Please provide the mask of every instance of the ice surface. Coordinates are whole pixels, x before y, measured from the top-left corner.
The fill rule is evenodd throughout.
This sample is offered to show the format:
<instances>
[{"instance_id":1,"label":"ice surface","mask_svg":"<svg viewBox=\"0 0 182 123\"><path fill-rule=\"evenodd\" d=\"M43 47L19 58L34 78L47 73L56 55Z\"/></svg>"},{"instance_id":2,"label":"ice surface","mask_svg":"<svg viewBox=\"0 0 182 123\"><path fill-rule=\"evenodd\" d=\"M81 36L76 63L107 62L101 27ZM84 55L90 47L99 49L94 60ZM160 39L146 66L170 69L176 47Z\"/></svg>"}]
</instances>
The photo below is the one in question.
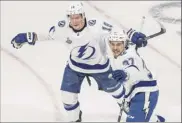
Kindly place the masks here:
<instances>
[{"instance_id":1,"label":"ice surface","mask_svg":"<svg viewBox=\"0 0 182 123\"><path fill-rule=\"evenodd\" d=\"M59 88L61 84L64 69L68 55L67 49L61 43L56 41L48 42L39 42L34 46L24 45L20 50L14 49L10 43L11 40L17 33L30 31L41 32L45 32L62 17L65 13L66 8L69 3L68 1L2 1L1 4L1 121L17 122L32 121L50 121L54 122L59 121L66 121L65 114L61 101L60 92ZM158 104L156 110L157 113L165 117L167 121L175 122L181 122L181 35L176 34L177 30L181 32L181 24L175 24L163 23L167 29L167 33L158 37L151 39L148 46L139 50L141 55L144 59L149 67L156 75L158 79L158 84L160 88L160 95ZM111 20L116 20L128 28L132 27L140 30L141 17L146 15L146 20L142 30L147 36L159 30L159 28L155 20L148 14L148 10L154 5L165 2L166 1L142 1L138 2L130 1L117 1L111 2L107 1L92 1L91 3L95 5L109 15ZM119 110L115 100L110 96L103 92L97 91L97 86L94 80L91 79L93 84L90 88L85 80L84 80L79 98L81 104L81 108L83 112L83 121L88 121L92 122L97 121L114 122L116 121ZM104 16L85 2L86 14L91 17L106 18ZM168 14L172 16L171 13L179 13L177 9L170 9L163 13ZM181 17L181 15L175 15L175 17Z\"/></svg>"}]
</instances>

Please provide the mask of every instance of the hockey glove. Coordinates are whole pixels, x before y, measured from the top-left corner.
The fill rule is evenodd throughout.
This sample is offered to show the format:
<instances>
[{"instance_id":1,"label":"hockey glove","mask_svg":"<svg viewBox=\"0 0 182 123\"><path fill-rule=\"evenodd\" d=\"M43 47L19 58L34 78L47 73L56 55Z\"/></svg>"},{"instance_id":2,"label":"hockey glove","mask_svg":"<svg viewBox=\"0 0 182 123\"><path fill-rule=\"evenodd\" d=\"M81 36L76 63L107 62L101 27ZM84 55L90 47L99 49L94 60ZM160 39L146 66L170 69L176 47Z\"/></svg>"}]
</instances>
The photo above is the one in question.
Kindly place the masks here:
<instances>
[{"instance_id":1,"label":"hockey glove","mask_svg":"<svg viewBox=\"0 0 182 123\"><path fill-rule=\"evenodd\" d=\"M132 43L136 44L137 47L145 47L147 44L148 43L146 39L145 40L146 36L146 35L140 32L138 32L132 29L130 29L127 33L127 34L129 38L132 42Z\"/></svg>"},{"instance_id":2,"label":"hockey glove","mask_svg":"<svg viewBox=\"0 0 182 123\"><path fill-rule=\"evenodd\" d=\"M23 44L27 43L31 45L34 45L36 40L37 40L37 36L36 33L32 32L27 32L29 33L20 33L13 38L11 42L11 44L12 44L14 48L18 49L22 47Z\"/></svg>"},{"instance_id":3,"label":"hockey glove","mask_svg":"<svg viewBox=\"0 0 182 123\"><path fill-rule=\"evenodd\" d=\"M121 82L122 83L126 80L127 76L127 73L125 71L121 70L116 70L112 72L112 77L117 81Z\"/></svg>"}]
</instances>

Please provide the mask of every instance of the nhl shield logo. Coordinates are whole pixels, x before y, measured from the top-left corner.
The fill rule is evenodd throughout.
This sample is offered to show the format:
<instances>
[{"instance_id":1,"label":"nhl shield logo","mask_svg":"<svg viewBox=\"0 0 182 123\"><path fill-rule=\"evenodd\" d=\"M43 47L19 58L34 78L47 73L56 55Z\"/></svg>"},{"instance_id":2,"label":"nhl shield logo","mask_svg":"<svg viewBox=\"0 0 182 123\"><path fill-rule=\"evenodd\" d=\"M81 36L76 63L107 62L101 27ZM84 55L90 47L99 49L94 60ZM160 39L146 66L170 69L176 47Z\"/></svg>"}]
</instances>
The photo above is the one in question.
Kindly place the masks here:
<instances>
[{"instance_id":1,"label":"nhl shield logo","mask_svg":"<svg viewBox=\"0 0 182 123\"><path fill-rule=\"evenodd\" d=\"M59 21L58 24L59 27L64 27L66 23L65 20L61 20L63 21Z\"/></svg>"},{"instance_id":2,"label":"nhl shield logo","mask_svg":"<svg viewBox=\"0 0 182 123\"><path fill-rule=\"evenodd\" d=\"M69 38L68 36L66 42L66 43L71 44L72 42Z\"/></svg>"},{"instance_id":3,"label":"nhl shield logo","mask_svg":"<svg viewBox=\"0 0 182 123\"><path fill-rule=\"evenodd\" d=\"M89 20L88 23L90 26L94 26L96 24L96 20Z\"/></svg>"}]
</instances>

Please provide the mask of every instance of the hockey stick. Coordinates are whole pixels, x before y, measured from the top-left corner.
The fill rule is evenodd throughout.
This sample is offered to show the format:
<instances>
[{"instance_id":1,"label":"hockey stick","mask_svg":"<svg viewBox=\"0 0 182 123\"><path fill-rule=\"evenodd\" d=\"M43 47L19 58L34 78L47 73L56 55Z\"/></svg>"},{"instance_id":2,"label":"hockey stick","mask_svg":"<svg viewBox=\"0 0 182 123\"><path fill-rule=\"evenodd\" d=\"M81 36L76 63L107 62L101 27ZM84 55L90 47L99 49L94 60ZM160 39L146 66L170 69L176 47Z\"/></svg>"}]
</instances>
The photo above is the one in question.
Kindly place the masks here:
<instances>
[{"instance_id":1,"label":"hockey stick","mask_svg":"<svg viewBox=\"0 0 182 123\"><path fill-rule=\"evenodd\" d=\"M123 108L120 109L120 114L119 114L117 122L120 122L121 120L122 115L123 111Z\"/></svg>"},{"instance_id":2,"label":"hockey stick","mask_svg":"<svg viewBox=\"0 0 182 123\"><path fill-rule=\"evenodd\" d=\"M120 111L117 122L120 122L121 120L122 114L124 110L124 101L122 104L118 104L119 106L120 108L121 106Z\"/></svg>"},{"instance_id":3,"label":"hockey stick","mask_svg":"<svg viewBox=\"0 0 182 123\"><path fill-rule=\"evenodd\" d=\"M88 81L89 86L91 86L91 81L88 74L87 76L86 74L87 83Z\"/></svg>"},{"instance_id":4,"label":"hockey stick","mask_svg":"<svg viewBox=\"0 0 182 123\"><path fill-rule=\"evenodd\" d=\"M158 21L157 21L160 26L160 31L151 35L150 35L145 38L145 42L146 41L152 38L156 37L165 33L166 32L166 28ZM139 47L136 47L136 51L138 48ZM139 38L139 40L140 40L140 39Z\"/></svg>"},{"instance_id":5,"label":"hockey stick","mask_svg":"<svg viewBox=\"0 0 182 123\"><path fill-rule=\"evenodd\" d=\"M158 32L146 37L145 40L147 40L158 36L165 33L166 32L166 28L159 22L158 22L161 28L160 32Z\"/></svg>"},{"instance_id":6,"label":"hockey stick","mask_svg":"<svg viewBox=\"0 0 182 123\"><path fill-rule=\"evenodd\" d=\"M145 16L143 16L141 21L140 30L139 28L140 33L143 28L143 26L145 22Z\"/></svg>"}]
</instances>

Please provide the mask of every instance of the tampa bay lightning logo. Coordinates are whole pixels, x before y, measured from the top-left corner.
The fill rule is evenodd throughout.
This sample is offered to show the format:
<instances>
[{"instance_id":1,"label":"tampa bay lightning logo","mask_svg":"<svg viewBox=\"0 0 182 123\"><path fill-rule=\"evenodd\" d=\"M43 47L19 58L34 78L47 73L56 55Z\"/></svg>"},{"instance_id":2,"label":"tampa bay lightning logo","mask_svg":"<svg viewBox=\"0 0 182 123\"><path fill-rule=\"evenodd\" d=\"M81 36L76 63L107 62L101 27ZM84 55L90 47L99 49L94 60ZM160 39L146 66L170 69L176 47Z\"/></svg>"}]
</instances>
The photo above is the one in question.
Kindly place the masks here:
<instances>
[{"instance_id":1,"label":"tampa bay lightning logo","mask_svg":"<svg viewBox=\"0 0 182 123\"><path fill-rule=\"evenodd\" d=\"M81 59L84 60L86 60L92 58L92 57L95 53L95 48L91 46L87 45L90 43L88 43L82 46L77 47L73 49L73 53L74 55L76 51L77 53L76 52L77 55L76 56Z\"/></svg>"}]
</instances>

